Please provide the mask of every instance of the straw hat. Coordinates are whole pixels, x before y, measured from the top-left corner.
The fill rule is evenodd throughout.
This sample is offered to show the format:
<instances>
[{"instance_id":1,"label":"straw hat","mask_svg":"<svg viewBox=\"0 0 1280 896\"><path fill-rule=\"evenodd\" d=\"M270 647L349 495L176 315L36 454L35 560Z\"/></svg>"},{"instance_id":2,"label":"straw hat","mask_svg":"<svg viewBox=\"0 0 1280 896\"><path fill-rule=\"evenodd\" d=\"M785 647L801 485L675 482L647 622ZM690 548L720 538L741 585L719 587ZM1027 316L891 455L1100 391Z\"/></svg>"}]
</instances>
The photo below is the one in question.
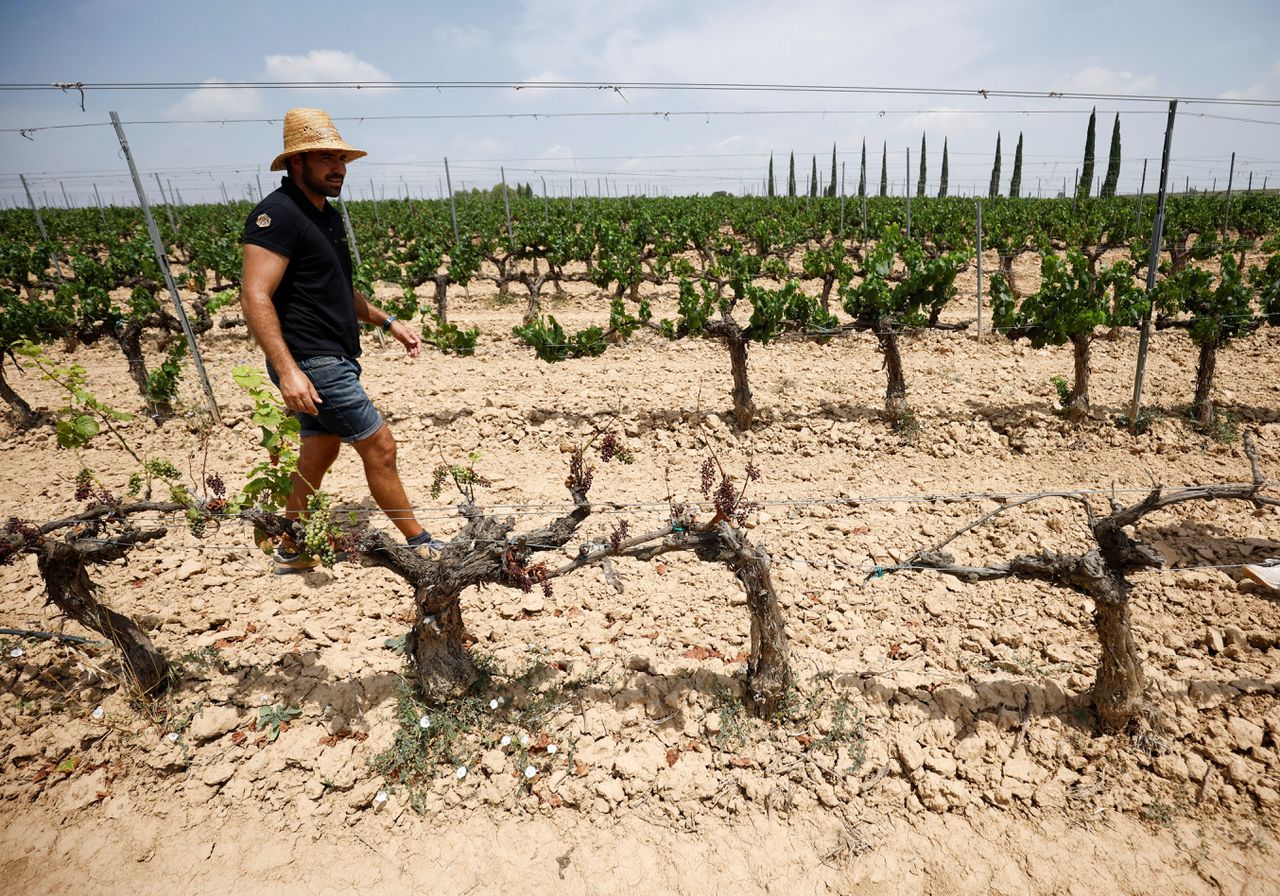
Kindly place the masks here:
<instances>
[{"instance_id":1,"label":"straw hat","mask_svg":"<svg viewBox=\"0 0 1280 896\"><path fill-rule=\"evenodd\" d=\"M274 159L270 167L270 171L282 171L286 169L286 159L300 153L319 150L336 150L344 152L343 161L350 162L368 154L345 143L326 112L320 109L294 108L287 111L283 125L284 151Z\"/></svg>"}]
</instances>

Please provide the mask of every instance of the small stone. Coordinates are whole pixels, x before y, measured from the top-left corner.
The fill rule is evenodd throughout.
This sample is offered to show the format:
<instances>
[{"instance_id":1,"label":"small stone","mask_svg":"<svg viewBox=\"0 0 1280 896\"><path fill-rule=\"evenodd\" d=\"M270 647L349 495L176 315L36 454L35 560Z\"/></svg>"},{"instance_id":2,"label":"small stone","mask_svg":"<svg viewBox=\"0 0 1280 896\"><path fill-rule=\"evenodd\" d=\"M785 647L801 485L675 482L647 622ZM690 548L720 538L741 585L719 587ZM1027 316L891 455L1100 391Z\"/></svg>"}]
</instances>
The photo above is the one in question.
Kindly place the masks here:
<instances>
[{"instance_id":1,"label":"small stone","mask_svg":"<svg viewBox=\"0 0 1280 896\"><path fill-rule=\"evenodd\" d=\"M330 636L316 622L308 621L302 625L303 634L309 639L320 644L328 644L333 642Z\"/></svg>"},{"instance_id":2,"label":"small stone","mask_svg":"<svg viewBox=\"0 0 1280 896\"><path fill-rule=\"evenodd\" d=\"M1027 757L1018 756L1009 758L1004 764L1003 770L1005 777L1021 782L1034 783L1045 778L1044 771Z\"/></svg>"},{"instance_id":3,"label":"small stone","mask_svg":"<svg viewBox=\"0 0 1280 896\"><path fill-rule=\"evenodd\" d=\"M1156 773L1163 777L1177 781L1188 780L1189 772L1187 761L1181 756L1173 753L1168 753L1159 756L1154 759L1152 766Z\"/></svg>"},{"instance_id":4,"label":"small stone","mask_svg":"<svg viewBox=\"0 0 1280 896\"><path fill-rule=\"evenodd\" d=\"M239 709L232 706L212 706L205 709L193 718L186 732L187 738L198 744L216 739L238 727L242 720Z\"/></svg>"},{"instance_id":5,"label":"small stone","mask_svg":"<svg viewBox=\"0 0 1280 896\"><path fill-rule=\"evenodd\" d=\"M539 593L531 592L523 596L520 606L521 611L528 614L534 614L541 613L545 607L545 600Z\"/></svg>"},{"instance_id":6,"label":"small stone","mask_svg":"<svg viewBox=\"0 0 1280 896\"><path fill-rule=\"evenodd\" d=\"M483 768L486 773L492 776L500 775L506 767L506 756L501 750L495 749L486 752L483 756L481 762Z\"/></svg>"},{"instance_id":7,"label":"small stone","mask_svg":"<svg viewBox=\"0 0 1280 896\"><path fill-rule=\"evenodd\" d=\"M923 766L925 759L925 754L923 749L917 741L909 736L903 735L895 742L896 754L904 770L909 776L915 773Z\"/></svg>"},{"instance_id":8,"label":"small stone","mask_svg":"<svg viewBox=\"0 0 1280 896\"><path fill-rule=\"evenodd\" d=\"M200 778L205 785L212 786L218 786L228 781L234 774L236 770L236 766L232 763L228 761L209 767Z\"/></svg>"},{"instance_id":9,"label":"small stone","mask_svg":"<svg viewBox=\"0 0 1280 896\"><path fill-rule=\"evenodd\" d=\"M597 795L611 804L620 804L625 798L625 792L621 782L613 778L609 778L597 784L595 790Z\"/></svg>"},{"instance_id":10,"label":"small stone","mask_svg":"<svg viewBox=\"0 0 1280 896\"><path fill-rule=\"evenodd\" d=\"M1241 717L1233 717L1228 722L1227 727L1234 749L1244 751L1254 747L1261 747L1263 740L1263 728Z\"/></svg>"},{"instance_id":11,"label":"small stone","mask_svg":"<svg viewBox=\"0 0 1280 896\"><path fill-rule=\"evenodd\" d=\"M1261 806L1274 806L1280 803L1280 792L1266 785L1255 785L1253 788L1253 793Z\"/></svg>"}]
</instances>

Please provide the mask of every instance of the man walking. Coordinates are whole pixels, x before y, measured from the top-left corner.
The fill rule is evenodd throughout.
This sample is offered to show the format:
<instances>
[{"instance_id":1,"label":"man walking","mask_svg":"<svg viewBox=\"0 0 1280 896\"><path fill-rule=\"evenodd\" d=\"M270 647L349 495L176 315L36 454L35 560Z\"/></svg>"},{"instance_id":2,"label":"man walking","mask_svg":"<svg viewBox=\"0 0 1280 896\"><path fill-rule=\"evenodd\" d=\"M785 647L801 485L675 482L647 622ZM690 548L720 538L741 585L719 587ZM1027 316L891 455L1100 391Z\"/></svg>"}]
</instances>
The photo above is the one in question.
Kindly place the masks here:
<instances>
[{"instance_id":1,"label":"man walking","mask_svg":"<svg viewBox=\"0 0 1280 896\"><path fill-rule=\"evenodd\" d=\"M403 344L410 358L419 356L420 338L404 323L373 306L353 285L351 259L340 213L325 200L340 195L348 163L367 154L346 144L323 110L294 108L284 118L284 151L272 161L271 171L287 171L280 188L266 197L250 214L245 224L241 305L250 333L265 352L268 374L279 389L285 405L301 422L301 449L285 516L298 519L346 442L360 455L372 497L412 546L430 557L442 546L417 522L397 471L395 439L360 384L359 321L377 326ZM311 570L321 562L287 541L276 550L273 560L277 574Z\"/></svg>"}]
</instances>

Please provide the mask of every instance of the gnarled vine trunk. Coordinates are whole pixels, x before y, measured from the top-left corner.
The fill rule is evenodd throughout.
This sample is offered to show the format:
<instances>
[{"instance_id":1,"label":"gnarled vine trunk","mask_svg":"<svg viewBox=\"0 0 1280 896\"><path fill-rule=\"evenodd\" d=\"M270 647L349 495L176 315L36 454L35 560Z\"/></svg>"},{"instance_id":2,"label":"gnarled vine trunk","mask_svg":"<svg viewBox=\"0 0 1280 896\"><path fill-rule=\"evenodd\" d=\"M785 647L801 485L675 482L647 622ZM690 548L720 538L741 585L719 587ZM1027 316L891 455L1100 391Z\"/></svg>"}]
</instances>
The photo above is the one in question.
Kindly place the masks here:
<instances>
[{"instance_id":1,"label":"gnarled vine trunk","mask_svg":"<svg viewBox=\"0 0 1280 896\"><path fill-rule=\"evenodd\" d=\"M1073 418L1080 418L1088 415L1090 410L1089 391L1090 361L1092 334L1070 336L1073 353L1074 375L1073 384L1065 408L1066 413Z\"/></svg>"},{"instance_id":2,"label":"gnarled vine trunk","mask_svg":"<svg viewBox=\"0 0 1280 896\"><path fill-rule=\"evenodd\" d=\"M436 312L439 317L441 324L448 323L448 314L447 295L449 280L447 275L438 275L433 278L435 288L434 295L434 300Z\"/></svg>"},{"instance_id":3,"label":"gnarled vine trunk","mask_svg":"<svg viewBox=\"0 0 1280 896\"><path fill-rule=\"evenodd\" d=\"M50 599L67 616L110 640L120 651L125 674L144 696L152 696L164 690L168 682L169 663L149 638L133 620L98 602L93 594L98 588L90 579L86 568L92 555L64 542L50 541L37 554L38 566Z\"/></svg>"},{"instance_id":4,"label":"gnarled vine trunk","mask_svg":"<svg viewBox=\"0 0 1280 896\"><path fill-rule=\"evenodd\" d=\"M1216 341L1210 339L1200 346L1197 369L1195 395L1192 406L1192 415L1201 426L1210 426L1214 419L1214 407L1211 395L1214 375L1216 368Z\"/></svg>"},{"instance_id":5,"label":"gnarled vine trunk","mask_svg":"<svg viewBox=\"0 0 1280 896\"><path fill-rule=\"evenodd\" d=\"M726 562L745 588L751 620L750 643L747 671L747 705L758 717L769 717L778 712L792 683L792 675L789 665L789 649L779 602L771 578L769 556L762 548L747 541L740 533L722 525L719 532L723 555L717 558Z\"/></svg>"},{"instance_id":6,"label":"gnarled vine trunk","mask_svg":"<svg viewBox=\"0 0 1280 896\"><path fill-rule=\"evenodd\" d=\"M24 431L37 423L38 416L29 405L7 382L4 371L4 358L0 354L0 396L17 415L17 428Z\"/></svg>"},{"instance_id":7,"label":"gnarled vine trunk","mask_svg":"<svg viewBox=\"0 0 1280 896\"><path fill-rule=\"evenodd\" d=\"M724 340L729 352L733 386L731 394L735 427L740 430L746 430L750 428L754 418L755 409L749 384L748 373L748 341L744 336L741 329L728 312L724 313L720 321L708 326L707 332Z\"/></svg>"},{"instance_id":8,"label":"gnarled vine trunk","mask_svg":"<svg viewBox=\"0 0 1280 896\"><path fill-rule=\"evenodd\" d=\"M906 386L901 356L896 332L891 323L881 318L873 328L883 355L887 379L885 399L885 417L891 421L898 421L907 413Z\"/></svg>"}]
</instances>

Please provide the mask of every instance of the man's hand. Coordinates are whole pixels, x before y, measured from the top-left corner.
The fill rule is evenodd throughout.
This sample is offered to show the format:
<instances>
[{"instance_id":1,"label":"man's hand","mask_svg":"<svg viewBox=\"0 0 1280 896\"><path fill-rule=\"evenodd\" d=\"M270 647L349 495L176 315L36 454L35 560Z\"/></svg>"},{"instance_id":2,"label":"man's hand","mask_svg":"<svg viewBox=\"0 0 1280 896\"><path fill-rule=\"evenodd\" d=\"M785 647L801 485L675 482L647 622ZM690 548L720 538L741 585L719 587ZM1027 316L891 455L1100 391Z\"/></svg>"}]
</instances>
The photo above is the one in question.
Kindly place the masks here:
<instances>
[{"instance_id":1,"label":"man's hand","mask_svg":"<svg viewBox=\"0 0 1280 896\"><path fill-rule=\"evenodd\" d=\"M278 372L280 382L279 387L286 409L292 412L301 412L313 415L318 413L317 407L323 403L309 378L295 365L291 370Z\"/></svg>"},{"instance_id":2,"label":"man's hand","mask_svg":"<svg viewBox=\"0 0 1280 896\"><path fill-rule=\"evenodd\" d=\"M402 321L397 320L392 322L389 333L404 345L406 352L410 358L418 358L421 344L418 335Z\"/></svg>"}]
</instances>

